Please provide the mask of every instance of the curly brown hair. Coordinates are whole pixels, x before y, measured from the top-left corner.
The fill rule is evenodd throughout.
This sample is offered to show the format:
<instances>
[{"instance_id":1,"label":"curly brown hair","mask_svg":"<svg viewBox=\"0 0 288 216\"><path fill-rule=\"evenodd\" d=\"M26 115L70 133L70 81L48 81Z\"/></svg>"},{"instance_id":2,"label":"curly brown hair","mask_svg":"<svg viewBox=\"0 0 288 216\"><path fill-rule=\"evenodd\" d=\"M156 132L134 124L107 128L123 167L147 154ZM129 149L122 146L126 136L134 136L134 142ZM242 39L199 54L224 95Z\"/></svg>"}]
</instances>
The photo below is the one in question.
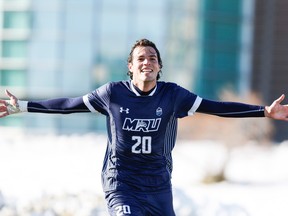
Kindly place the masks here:
<instances>
[{"instance_id":1,"label":"curly brown hair","mask_svg":"<svg viewBox=\"0 0 288 216\"><path fill-rule=\"evenodd\" d=\"M137 40L133 46L132 47L128 57L127 62L128 64L132 62L133 58L133 51L134 51L136 47L142 46L143 47L147 47L147 46L151 47L156 50L158 62L160 67L160 70L157 76L157 80L161 79L160 78L160 73L162 72L161 70L163 66L162 61L159 50L153 42L149 40L144 38L144 39ZM130 71L128 71L127 74L130 78L131 79L133 79L133 73Z\"/></svg>"}]
</instances>

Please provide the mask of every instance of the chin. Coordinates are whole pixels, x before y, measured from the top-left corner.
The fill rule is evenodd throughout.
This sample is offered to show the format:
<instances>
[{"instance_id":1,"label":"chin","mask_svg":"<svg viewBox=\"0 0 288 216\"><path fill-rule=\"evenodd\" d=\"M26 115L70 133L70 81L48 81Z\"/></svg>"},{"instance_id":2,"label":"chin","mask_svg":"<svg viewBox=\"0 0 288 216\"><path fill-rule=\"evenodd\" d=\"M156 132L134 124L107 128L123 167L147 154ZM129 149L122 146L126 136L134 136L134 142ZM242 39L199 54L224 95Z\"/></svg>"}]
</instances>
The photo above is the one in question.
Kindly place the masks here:
<instances>
[{"instance_id":1,"label":"chin","mask_svg":"<svg viewBox=\"0 0 288 216\"><path fill-rule=\"evenodd\" d=\"M152 81L156 80L156 77L152 76L146 76L141 78L143 79L141 80L146 81Z\"/></svg>"},{"instance_id":2,"label":"chin","mask_svg":"<svg viewBox=\"0 0 288 216\"><path fill-rule=\"evenodd\" d=\"M142 81L147 82L151 82L156 81L156 78L144 78L146 79L142 79Z\"/></svg>"}]
</instances>

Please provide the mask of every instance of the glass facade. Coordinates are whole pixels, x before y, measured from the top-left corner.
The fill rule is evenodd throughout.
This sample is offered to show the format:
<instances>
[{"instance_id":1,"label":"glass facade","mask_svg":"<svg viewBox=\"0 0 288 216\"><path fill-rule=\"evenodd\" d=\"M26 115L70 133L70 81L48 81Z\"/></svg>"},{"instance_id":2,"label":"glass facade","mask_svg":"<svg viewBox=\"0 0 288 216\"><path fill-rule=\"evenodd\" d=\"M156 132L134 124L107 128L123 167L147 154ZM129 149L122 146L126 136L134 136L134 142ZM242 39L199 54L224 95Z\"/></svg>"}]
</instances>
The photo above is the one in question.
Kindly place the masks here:
<instances>
[{"instance_id":1,"label":"glass facade","mask_svg":"<svg viewBox=\"0 0 288 216\"><path fill-rule=\"evenodd\" d=\"M240 73L239 61L241 54L241 39L242 17L242 0L237 0L233 1L227 0L203 0L201 8L203 15L200 21L201 25L200 33L201 35L201 57L198 74L197 75L197 86L196 88L200 95L204 95L213 99L217 98L223 88L228 88L238 92Z\"/></svg>"},{"instance_id":2,"label":"glass facade","mask_svg":"<svg viewBox=\"0 0 288 216\"><path fill-rule=\"evenodd\" d=\"M131 47L135 41L141 38L147 38L155 42L161 53L164 64L162 80L176 82L204 97L217 97L217 91L228 84L237 89L239 84L241 51L240 47L241 35L241 22L242 10L241 1L191 0L123 0L119 1L111 0L51 0L47 1L39 0L6 0L0 2L0 30L2 34L0 46L1 59L0 64L0 90L4 93L4 88L8 88L20 98L27 98L35 100L57 97L71 97L84 95L103 84L110 81L128 79L127 72L127 58ZM41 128L46 131L50 131L62 133L69 132L83 132L99 130L105 130L105 119L98 114L93 119L90 114L75 114L67 116L59 115L47 115L27 114L19 117L10 116L0 123L8 125L8 121L17 121L26 128Z\"/></svg>"},{"instance_id":3,"label":"glass facade","mask_svg":"<svg viewBox=\"0 0 288 216\"><path fill-rule=\"evenodd\" d=\"M163 71L163 78L166 80L176 82L185 87L191 90L195 90L195 85L194 81L198 69L199 55L201 47L200 43L201 39L199 33L199 21L202 15L199 11L201 1L191 0L184 0L178 1L174 0L170 1L170 5L166 12L170 16L167 16L167 25L166 32L167 38L165 46L164 64Z\"/></svg>"},{"instance_id":4,"label":"glass facade","mask_svg":"<svg viewBox=\"0 0 288 216\"><path fill-rule=\"evenodd\" d=\"M2 34L0 48L1 65L0 70L0 78L1 86L13 86L15 85L24 88L26 85L25 78L27 75L27 67L25 67L25 63L27 58L28 50L28 39L24 31L29 31L29 27L28 23L29 17L28 12L24 12L26 13L12 11L10 12L6 11L2 13L2 28L1 32Z\"/></svg>"},{"instance_id":5,"label":"glass facade","mask_svg":"<svg viewBox=\"0 0 288 216\"><path fill-rule=\"evenodd\" d=\"M14 89L14 91L20 97L24 96L27 89L28 77L27 57L28 53L29 35L31 27L31 13L29 3L29 1L21 0L5 0L0 3L0 65L0 89L3 93L5 88L10 88ZM6 118L1 121L1 125L24 126L23 118L20 116L14 116L16 117Z\"/></svg>"}]
</instances>

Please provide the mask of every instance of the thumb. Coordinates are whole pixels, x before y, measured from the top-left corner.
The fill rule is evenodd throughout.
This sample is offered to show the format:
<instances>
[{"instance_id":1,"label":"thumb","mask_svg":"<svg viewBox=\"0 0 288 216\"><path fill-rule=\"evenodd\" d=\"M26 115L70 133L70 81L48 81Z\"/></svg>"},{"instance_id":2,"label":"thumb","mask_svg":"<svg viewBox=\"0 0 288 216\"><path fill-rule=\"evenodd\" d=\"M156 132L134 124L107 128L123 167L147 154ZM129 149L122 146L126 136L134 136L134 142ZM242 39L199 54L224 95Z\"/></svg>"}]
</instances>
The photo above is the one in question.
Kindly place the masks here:
<instances>
[{"instance_id":1,"label":"thumb","mask_svg":"<svg viewBox=\"0 0 288 216\"><path fill-rule=\"evenodd\" d=\"M279 98L274 101L279 104L285 99L285 95L283 93Z\"/></svg>"},{"instance_id":2,"label":"thumb","mask_svg":"<svg viewBox=\"0 0 288 216\"><path fill-rule=\"evenodd\" d=\"M11 93L6 89L5 92L7 96L8 96L10 100L10 104L15 106L18 102L18 98Z\"/></svg>"},{"instance_id":3,"label":"thumb","mask_svg":"<svg viewBox=\"0 0 288 216\"><path fill-rule=\"evenodd\" d=\"M8 97L11 98L12 97L16 97L12 94L6 89L5 92Z\"/></svg>"}]
</instances>

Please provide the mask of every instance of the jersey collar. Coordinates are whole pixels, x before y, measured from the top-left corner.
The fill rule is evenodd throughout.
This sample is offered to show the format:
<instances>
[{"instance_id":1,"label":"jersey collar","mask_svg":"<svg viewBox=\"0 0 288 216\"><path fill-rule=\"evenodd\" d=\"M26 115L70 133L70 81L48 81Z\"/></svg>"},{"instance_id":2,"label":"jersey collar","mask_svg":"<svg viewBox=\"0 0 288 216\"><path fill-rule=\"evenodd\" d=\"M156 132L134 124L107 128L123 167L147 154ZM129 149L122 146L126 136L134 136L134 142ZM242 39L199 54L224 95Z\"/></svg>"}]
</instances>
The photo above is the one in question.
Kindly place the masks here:
<instances>
[{"instance_id":1,"label":"jersey collar","mask_svg":"<svg viewBox=\"0 0 288 216\"><path fill-rule=\"evenodd\" d=\"M141 93L140 95L138 91L137 91L132 83L131 79L130 81L130 87L132 91L133 91L136 96L141 96ZM146 96L153 96L157 89L157 82L156 85L153 91L148 95Z\"/></svg>"}]
</instances>

